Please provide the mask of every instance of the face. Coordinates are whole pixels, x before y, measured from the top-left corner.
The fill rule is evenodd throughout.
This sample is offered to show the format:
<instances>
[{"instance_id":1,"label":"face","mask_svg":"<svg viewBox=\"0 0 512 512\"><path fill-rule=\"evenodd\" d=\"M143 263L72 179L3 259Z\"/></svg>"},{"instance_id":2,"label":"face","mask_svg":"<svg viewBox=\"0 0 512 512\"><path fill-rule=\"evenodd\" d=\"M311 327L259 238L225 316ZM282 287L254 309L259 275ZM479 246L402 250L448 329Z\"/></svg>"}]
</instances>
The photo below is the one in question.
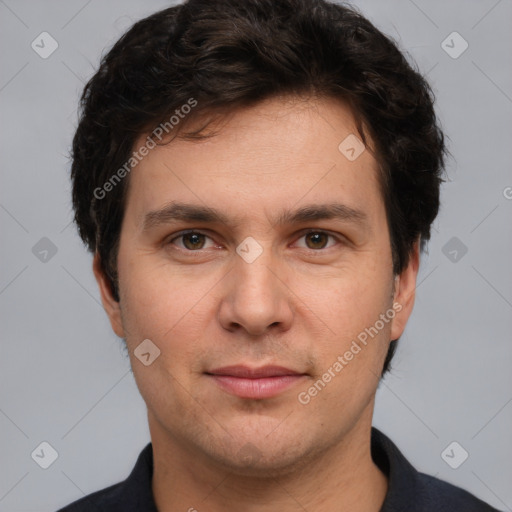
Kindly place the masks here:
<instances>
[{"instance_id":1,"label":"face","mask_svg":"<svg viewBox=\"0 0 512 512\"><path fill-rule=\"evenodd\" d=\"M353 430L369 424L376 389L390 340L400 337L412 308L417 267L417 250L408 268L395 281L385 209L377 178L377 163L369 147L355 159L354 143L337 148L351 134L357 134L352 114L337 100L274 98L223 119L215 136L198 142L179 139L154 149L132 170L118 253L120 303L113 302L96 257L94 268L114 331L126 340L136 381L148 408L151 434L186 452L240 471L288 468L332 447ZM231 366L259 369L271 365L288 369L269 371L267 378L247 379L219 369ZM143 340L151 340L150 344L137 349Z\"/></svg>"}]
</instances>

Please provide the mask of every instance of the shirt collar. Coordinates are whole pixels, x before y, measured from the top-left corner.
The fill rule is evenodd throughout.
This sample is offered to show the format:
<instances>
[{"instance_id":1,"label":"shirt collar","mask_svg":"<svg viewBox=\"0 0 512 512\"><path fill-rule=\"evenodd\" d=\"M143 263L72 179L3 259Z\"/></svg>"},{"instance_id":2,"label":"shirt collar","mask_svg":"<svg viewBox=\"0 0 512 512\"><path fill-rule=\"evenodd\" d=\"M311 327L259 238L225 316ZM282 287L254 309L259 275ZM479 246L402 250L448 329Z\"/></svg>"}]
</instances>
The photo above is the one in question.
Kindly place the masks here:
<instances>
[{"instance_id":1,"label":"shirt collar","mask_svg":"<svg viewBox=\"0 0 512 512\"><path fill-rule=\"evenodd\" d=\"M376 428L372 426L371 433L371 454L375 463L379 468L388 478L388 488L386 496L380 512L394 512L404 509L404 496L415 495L415 489L419 487L418 472L408 461L393 442L384 434Z\"/></svg>"}]
</instances>

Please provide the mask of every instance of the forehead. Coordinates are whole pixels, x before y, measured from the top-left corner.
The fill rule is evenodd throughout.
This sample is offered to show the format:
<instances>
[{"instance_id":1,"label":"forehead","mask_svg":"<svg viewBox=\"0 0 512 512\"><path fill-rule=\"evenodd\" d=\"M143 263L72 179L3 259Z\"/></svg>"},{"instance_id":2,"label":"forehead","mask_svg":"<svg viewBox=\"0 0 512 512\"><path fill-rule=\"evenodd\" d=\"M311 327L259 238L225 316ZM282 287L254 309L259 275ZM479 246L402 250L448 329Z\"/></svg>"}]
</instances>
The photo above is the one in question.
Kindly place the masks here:
<instances>
[{"instance_id":1,"label":"forehead","mask_svg":"<svg viewBox=\"0 0 512 512\"><path fill-rule=\"evenodd\" d=\"M256 215L256 211L277 219L277 211L292 211L292 207L310 204L342 203L349 209L360 211L370 217L381 201L377 176L377 163L371 151L363 146L351 111L339 101L332 99L303 99L273 98L249 108L238 110L212 124L208 129L216 134L203 140L174 139L168 144L155 147L130 173L125 216L131 216L139 228L143 228L149 215L173 201L198 204L220 210L242 222L244 218ZM142 136L137 143L142 144L146 136Z\"/></svg>"}]
</instances>

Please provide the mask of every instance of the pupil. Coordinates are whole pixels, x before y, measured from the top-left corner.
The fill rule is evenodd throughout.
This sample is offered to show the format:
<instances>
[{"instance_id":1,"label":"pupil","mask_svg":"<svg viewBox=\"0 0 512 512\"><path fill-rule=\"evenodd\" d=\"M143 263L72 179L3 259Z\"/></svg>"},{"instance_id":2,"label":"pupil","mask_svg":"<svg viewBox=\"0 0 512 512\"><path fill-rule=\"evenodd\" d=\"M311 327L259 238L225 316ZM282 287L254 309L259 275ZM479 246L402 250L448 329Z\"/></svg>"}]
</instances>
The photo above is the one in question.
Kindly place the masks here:
<instances>
[{"instance_id":1,"label":"pupil","mask_svg":"<svg viewBox=\"0 0 512 512\"><path fill-rule=\"evenodd\" d=\"M185 240L191 242L191 243L185 245L192 245L192 248L197 248L197 246L200 240L199 239L200 235L201 237L202 235L195 233L192 233L185 235Z\"/></svg>"},{"instance_id":2,"label":"pupil","mask_svg":"<svg viewBox=\"0 0 512 512\"><path fill-rule=\"evenodd\" d=\"M310 236L313 240L313 244L317 244L320 241L320 245L324 246L324 244L321 244L321 238L326 236L322 233L314 233L310 234ZM320 236L320 240L319 239ZM317 248L316 246L315 248Z\"/></svg>"}]
</instances>

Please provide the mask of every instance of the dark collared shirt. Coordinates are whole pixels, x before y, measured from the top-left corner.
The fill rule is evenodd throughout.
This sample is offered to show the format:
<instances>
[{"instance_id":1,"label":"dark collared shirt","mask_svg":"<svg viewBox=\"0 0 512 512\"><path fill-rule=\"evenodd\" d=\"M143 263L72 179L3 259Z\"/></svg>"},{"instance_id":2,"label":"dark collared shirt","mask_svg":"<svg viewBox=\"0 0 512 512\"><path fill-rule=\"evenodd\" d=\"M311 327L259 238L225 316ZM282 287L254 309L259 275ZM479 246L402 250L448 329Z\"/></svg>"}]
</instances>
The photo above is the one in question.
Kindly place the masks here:
<instances>
[{"instance_id":1,"label":"dark collared shirt","mask_svg":"<svg viewBox=\"0 0 512 512\"><path fill-rule=\"evenodd\" d=\"M464 490L435 478L416 471L391 440L376 428L372 426L371 443L372 458L377 465L388 477L388 491L381 512L499 512ZM153 471L153 461L152 446L150 442L141 452L131 473L126 480L102 490L93 493L59 510L58 512L158 512L152 494L151 483Z\"/></svg>"}]
</instances>

